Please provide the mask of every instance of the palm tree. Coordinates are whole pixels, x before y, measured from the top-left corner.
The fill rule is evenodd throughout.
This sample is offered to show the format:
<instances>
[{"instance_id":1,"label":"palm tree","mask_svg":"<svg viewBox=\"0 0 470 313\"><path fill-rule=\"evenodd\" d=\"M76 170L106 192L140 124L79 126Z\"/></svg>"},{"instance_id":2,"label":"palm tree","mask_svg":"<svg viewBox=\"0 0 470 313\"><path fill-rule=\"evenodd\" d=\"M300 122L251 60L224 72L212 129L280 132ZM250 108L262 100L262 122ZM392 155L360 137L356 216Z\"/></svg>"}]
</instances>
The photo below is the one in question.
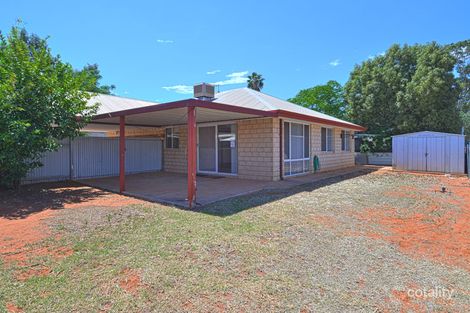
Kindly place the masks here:
<instances>
[{"instance_id":1,"label":"palm tree","mask_svg":"<svg viewBox=\"0 0 470 313\"><path fill-rule=\"evenodd\" d=\"M252 74L248 76L247 85L248 89L249 88L260 92L264 85L264 79L261 74L259 74L255 72L252 73Z\"/></svg>"}]
</instances>

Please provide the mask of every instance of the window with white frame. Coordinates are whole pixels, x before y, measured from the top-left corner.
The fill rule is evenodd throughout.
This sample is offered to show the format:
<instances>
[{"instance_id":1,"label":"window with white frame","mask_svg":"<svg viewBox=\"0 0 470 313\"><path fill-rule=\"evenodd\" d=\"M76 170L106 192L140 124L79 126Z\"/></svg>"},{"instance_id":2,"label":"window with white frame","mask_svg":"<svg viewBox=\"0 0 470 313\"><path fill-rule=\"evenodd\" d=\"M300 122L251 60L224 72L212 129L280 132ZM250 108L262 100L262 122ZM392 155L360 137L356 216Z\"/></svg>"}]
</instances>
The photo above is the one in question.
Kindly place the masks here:
<instances>
[{"instance_id":1,"label":"window with white frame","mask_svg":"<svg viewBox=\"0 0 470 313\"><path fill-rule=\"evenodd\" d=\"M179 133L177 128L171 127L165 129L165 147L171 149L178 149L179 147Z\"/></svg>"},{"instance_id":2,"label":"window with white frame","mask_svg":"<svg viewBox=\"0 0 470 313\"><path fill-rule=\"evenodd\" d=\"M333 130L332 128L328 128L322 127L321 130L321 151L334 151L333 148L334 144L333 139Z\"/></svg>"},{"instance_id":3,"label":"window with white frame","mask_svg":"<svg viewBox=\"0 0 470 313\"><path fill-rule=\"evenodd\" d=\"M342 147L342 151L350 151L350 150L351 132L349 131L342 130L341 133L341 139Z\"/></svg>"},{"instance_id":4,"label":"window with white frame","mask_svg":"<svg viewBox=\"0 0 470 313\"><path fill-rule=\"evenodd\" d=\"M307 172L309 171L310 163L310 129L309 125L289 122L284 122L284 175L287 176Z\"/></svg>"}]
</instances>

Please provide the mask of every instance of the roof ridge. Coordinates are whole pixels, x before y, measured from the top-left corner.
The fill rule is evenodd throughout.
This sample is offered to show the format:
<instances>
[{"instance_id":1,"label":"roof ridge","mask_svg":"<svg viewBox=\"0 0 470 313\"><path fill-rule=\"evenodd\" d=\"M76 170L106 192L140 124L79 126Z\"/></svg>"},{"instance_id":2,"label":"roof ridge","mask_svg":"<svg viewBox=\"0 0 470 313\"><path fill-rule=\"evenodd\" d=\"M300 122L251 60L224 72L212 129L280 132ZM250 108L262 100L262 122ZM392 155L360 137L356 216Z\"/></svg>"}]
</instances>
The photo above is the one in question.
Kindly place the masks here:
<instances>
[{"instance_id":1,"label":"roof ridge","mask_svg":"<svg viewBox=\"0 0 470 313\"><path fill-rule=\"evenodd\" d=\"M279 109L273 106L265 100L259 95L257 94L258 92L249 88L245 87L244 89L246 89L249 93L253 95L262 103L269 109L272 110L276 110ZM259 93L261 93L260 91Z\"/></svg>"}]
</instances>

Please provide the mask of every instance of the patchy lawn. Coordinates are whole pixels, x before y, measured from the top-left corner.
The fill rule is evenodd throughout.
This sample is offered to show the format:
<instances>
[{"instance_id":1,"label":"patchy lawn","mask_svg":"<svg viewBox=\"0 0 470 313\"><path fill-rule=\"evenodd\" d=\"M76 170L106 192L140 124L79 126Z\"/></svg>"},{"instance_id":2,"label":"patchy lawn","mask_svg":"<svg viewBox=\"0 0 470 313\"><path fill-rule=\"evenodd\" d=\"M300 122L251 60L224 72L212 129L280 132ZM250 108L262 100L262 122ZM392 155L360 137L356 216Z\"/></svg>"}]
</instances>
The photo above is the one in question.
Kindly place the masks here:
<instances>
[{"instance_id":1,"label":"patchy lawn","mask_svg":"<svg viewBox=\"0 0 470 313\"><path fill-rule=\"evenodd\" d=\"M470 311L470 181L465 178L398 173L384 170L347 177L334 178L288 190L272 190L217 203L194 212L146 202L78 185L48 184L30 186L18 193L0 192L0 312L144 312L148 311L171 312L263 312L267 311L312 312L333 312L346 311L383 312ZM449 192L439 192L444 184Z\"/></svg>"}]
</instances>

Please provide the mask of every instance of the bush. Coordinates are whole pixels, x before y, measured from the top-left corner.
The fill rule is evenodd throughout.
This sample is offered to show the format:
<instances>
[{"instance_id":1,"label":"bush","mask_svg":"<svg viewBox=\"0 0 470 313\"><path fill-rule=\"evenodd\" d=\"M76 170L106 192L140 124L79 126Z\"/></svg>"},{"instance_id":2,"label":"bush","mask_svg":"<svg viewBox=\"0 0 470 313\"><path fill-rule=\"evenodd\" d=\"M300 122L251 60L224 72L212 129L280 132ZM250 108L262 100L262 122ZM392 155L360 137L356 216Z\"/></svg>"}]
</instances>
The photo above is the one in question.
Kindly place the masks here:
<instances>
[{"instance_id":1,"label":"bush","mask_svg":"<svg viewBox=\"0 0 470 313\"><path fill-rule=\"evenodd\" d=\"M63 63L58 56L52 56L45 40L33 35L28 35L24 29L13 27L7 38L0 35L0 185L6 187L18 187L21 180L32 169L42 165L39 161L44 152L57 150L58 146L57 141L66 138L72 138L77 136L96 109L95 107L87 107L87 102L92 95L82 90L88 78L85 74L75 73L70 64ZM77 119L80 114L81 118Z\"/></svg>"},{"instance_id":2,"label":"bush","mask_svg":"<svg viewBox=\"0 0 470 313\"><path fill-rule=\"evenodd\" d=\"M360 148L361 153L371 153L390 152L392 151L392 147L391 145L392 141L390 136L376 136L372 137L364 138Z\"/></svg>"}]
</instances>

